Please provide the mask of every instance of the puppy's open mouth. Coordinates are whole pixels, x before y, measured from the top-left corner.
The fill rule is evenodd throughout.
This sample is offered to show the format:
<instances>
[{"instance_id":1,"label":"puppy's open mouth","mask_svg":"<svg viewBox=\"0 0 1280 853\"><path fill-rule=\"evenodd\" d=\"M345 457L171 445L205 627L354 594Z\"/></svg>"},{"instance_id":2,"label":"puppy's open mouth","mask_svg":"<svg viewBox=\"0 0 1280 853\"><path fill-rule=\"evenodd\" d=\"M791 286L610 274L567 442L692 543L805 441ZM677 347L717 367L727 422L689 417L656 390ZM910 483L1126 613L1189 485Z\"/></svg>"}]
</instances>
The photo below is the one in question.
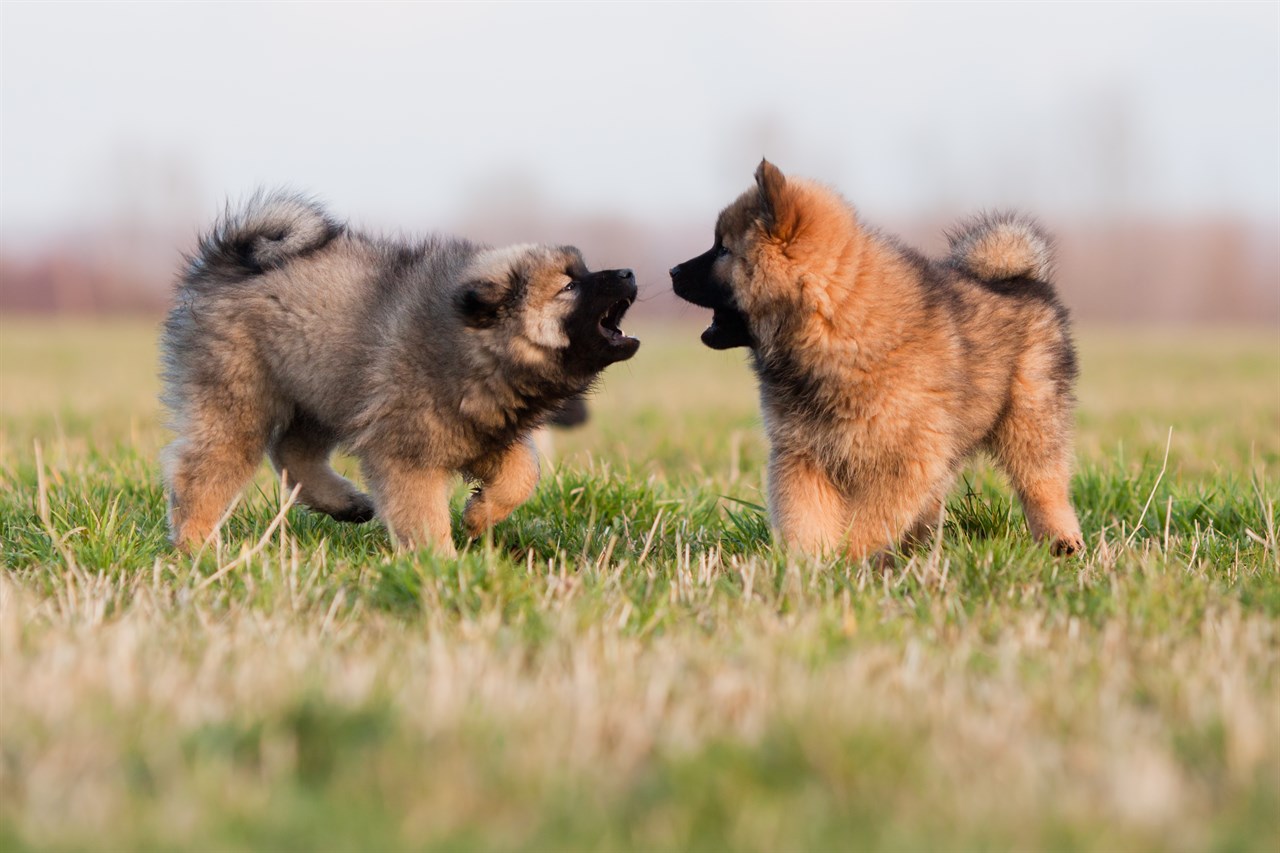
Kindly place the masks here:
<instances>
[{"instance_id":1,"label":"puppy's open mouth","mask_svg":"<svg viewBox=\"0 0 1280 853\"><path fill-rule=\"evenodd\" d=\"M633 301L623 298L612 304L601 316L598 322L598 330L610 344L620 345L636 339L627 336L622 330L620 324L623 317Z\"/></svg>"},{"instance_id":2,"label":"puppy's open mouth","mask_svg":"<svg viewBox=\"0 0 1280 853\"><path fill-rule=\"evenodd\" d=\"M702 343L713 349L728 349L740 346L752 346L752 339L744 315L735 308L722 306L714 309L711 323L701 336Z\"/></svg>"}]
</instances>

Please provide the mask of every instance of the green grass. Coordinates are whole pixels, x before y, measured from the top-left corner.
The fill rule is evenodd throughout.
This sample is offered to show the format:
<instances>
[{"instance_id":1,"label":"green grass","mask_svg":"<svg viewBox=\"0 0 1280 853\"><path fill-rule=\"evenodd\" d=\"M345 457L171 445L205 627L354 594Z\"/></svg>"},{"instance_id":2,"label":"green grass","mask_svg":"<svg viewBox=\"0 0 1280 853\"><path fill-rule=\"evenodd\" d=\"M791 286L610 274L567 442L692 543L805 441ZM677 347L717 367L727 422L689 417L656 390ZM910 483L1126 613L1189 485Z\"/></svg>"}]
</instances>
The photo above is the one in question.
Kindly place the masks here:
<instances>
[{"instance_id":1,"label":"green grass","mask_svg":"<svg viewBox=\"0 0 1280 853\"><path fill-rule=\"evenodd\" d=\"M557 462L530 503L455 561L394 553L379 525L344 526L295 508L269 537L282 497L266 466L225 527L220 546L192 562L167 549L156 453L168 439L156 403L154 327L0 321L0 849L78 849L1008 849L1273 850L1280 846L1280 563L1276 509L1280 471L1280 346L1273 332L1084 334L1076 503L1090 548L1085 560L1056 560L1031 542L1005 483L981 463L951 497L942 541L900 559L896 568L789 560L774 549L761 506L766 446L742 354L702 350L693 329L649 330L638 358L609 372L587 428L558 437Z\"/></svg>"}]
</instances>

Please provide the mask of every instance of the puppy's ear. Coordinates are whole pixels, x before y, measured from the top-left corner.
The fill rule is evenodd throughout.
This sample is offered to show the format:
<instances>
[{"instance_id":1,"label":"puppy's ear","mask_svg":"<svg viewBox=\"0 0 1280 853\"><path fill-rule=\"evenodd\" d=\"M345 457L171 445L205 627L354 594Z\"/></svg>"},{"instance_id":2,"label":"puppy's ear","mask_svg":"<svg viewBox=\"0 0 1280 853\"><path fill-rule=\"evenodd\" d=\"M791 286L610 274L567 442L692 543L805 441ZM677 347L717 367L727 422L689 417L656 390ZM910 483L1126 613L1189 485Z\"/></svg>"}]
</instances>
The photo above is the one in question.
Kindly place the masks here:
<instances>
[{"instance_id":1,"label":"puppy's ear","mask_svg":"<svg viewBox=\"0 0 1280 853\"><path fill-rule=\"evenodd\" d=\"M468 327L475 328L490 328L498 323L507 305L512 289L511 281L505 277L498 280L483 278L470 280L461 287L456 298L457 309Z\"/></svg>"},{"instance_id":2,"label":"puppy's ear","mask_svg":"<svg viewBox=\"0 0 1280 853\"><path fill-rule=\"evenodd\" d=\"M796 207L785 177L777 167L763 158L754 175L760 195L762 221L771 237L783 241L788 241L794 236L796 229Z\"/></svg>"}]
</instances>

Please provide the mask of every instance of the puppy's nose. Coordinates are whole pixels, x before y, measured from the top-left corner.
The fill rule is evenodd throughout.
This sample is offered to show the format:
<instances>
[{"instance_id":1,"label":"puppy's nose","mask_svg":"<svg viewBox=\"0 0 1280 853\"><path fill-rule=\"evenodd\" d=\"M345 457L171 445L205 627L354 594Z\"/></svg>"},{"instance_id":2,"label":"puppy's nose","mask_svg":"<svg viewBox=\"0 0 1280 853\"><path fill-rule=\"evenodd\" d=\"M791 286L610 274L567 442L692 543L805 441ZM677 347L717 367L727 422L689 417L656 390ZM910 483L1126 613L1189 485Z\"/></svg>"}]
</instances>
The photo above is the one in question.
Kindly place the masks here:
<instances>
[{"instance_id":1,"label":"puppy's nose","mask_svg":"<svg viewBox=\"0 0 1280 853\"><path fill-rule=\"evenodd\" d=\"M677 265L669 269L669 276L674 278L680 274L681 270L681 265L677 264Z\"/></svg>"},{"instance_id":2,"label":"puppy's nose","mask_svg":"<svg viewBox=\"0 0 1280 853\"><path fill-rule=\"evenodd\" d=\"M620 269L616 271L617 277L625 280L634 279L634 272L630 269Z\"/></svg>"}]
</instances>

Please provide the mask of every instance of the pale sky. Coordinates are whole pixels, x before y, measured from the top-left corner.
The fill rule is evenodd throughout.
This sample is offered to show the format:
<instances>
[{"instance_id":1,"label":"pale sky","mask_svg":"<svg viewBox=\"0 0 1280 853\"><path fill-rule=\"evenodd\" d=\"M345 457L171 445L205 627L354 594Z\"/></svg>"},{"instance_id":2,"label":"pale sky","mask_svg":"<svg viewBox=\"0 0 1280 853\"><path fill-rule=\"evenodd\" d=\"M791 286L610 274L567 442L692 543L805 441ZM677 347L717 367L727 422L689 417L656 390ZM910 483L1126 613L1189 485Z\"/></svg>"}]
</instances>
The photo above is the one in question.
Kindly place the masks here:
<instances>
[{"instance_id":1,"label":"pale sky","mask_svg":"<svg viewBox=\"0 0 1280 853\"><path fill-rule=\"evenodd\" d=\"M0 231L9 242L89 228L138 198L176 187L210 208L265 183L314 191L350 219L417 229L450 223L483 202L525 204L531 196L568 213L621 215L657 223L706 220L749 183L758 157L765 153L785 170L831 182L872 216L924 216L1009 203L1084 218L1112 213L1167 216L1232 215L1266 223L1280 222L1280 4L1249 4L634 4L29 4L5 2L2 8L2 172Z\"/></svg>"}]
</instances>

